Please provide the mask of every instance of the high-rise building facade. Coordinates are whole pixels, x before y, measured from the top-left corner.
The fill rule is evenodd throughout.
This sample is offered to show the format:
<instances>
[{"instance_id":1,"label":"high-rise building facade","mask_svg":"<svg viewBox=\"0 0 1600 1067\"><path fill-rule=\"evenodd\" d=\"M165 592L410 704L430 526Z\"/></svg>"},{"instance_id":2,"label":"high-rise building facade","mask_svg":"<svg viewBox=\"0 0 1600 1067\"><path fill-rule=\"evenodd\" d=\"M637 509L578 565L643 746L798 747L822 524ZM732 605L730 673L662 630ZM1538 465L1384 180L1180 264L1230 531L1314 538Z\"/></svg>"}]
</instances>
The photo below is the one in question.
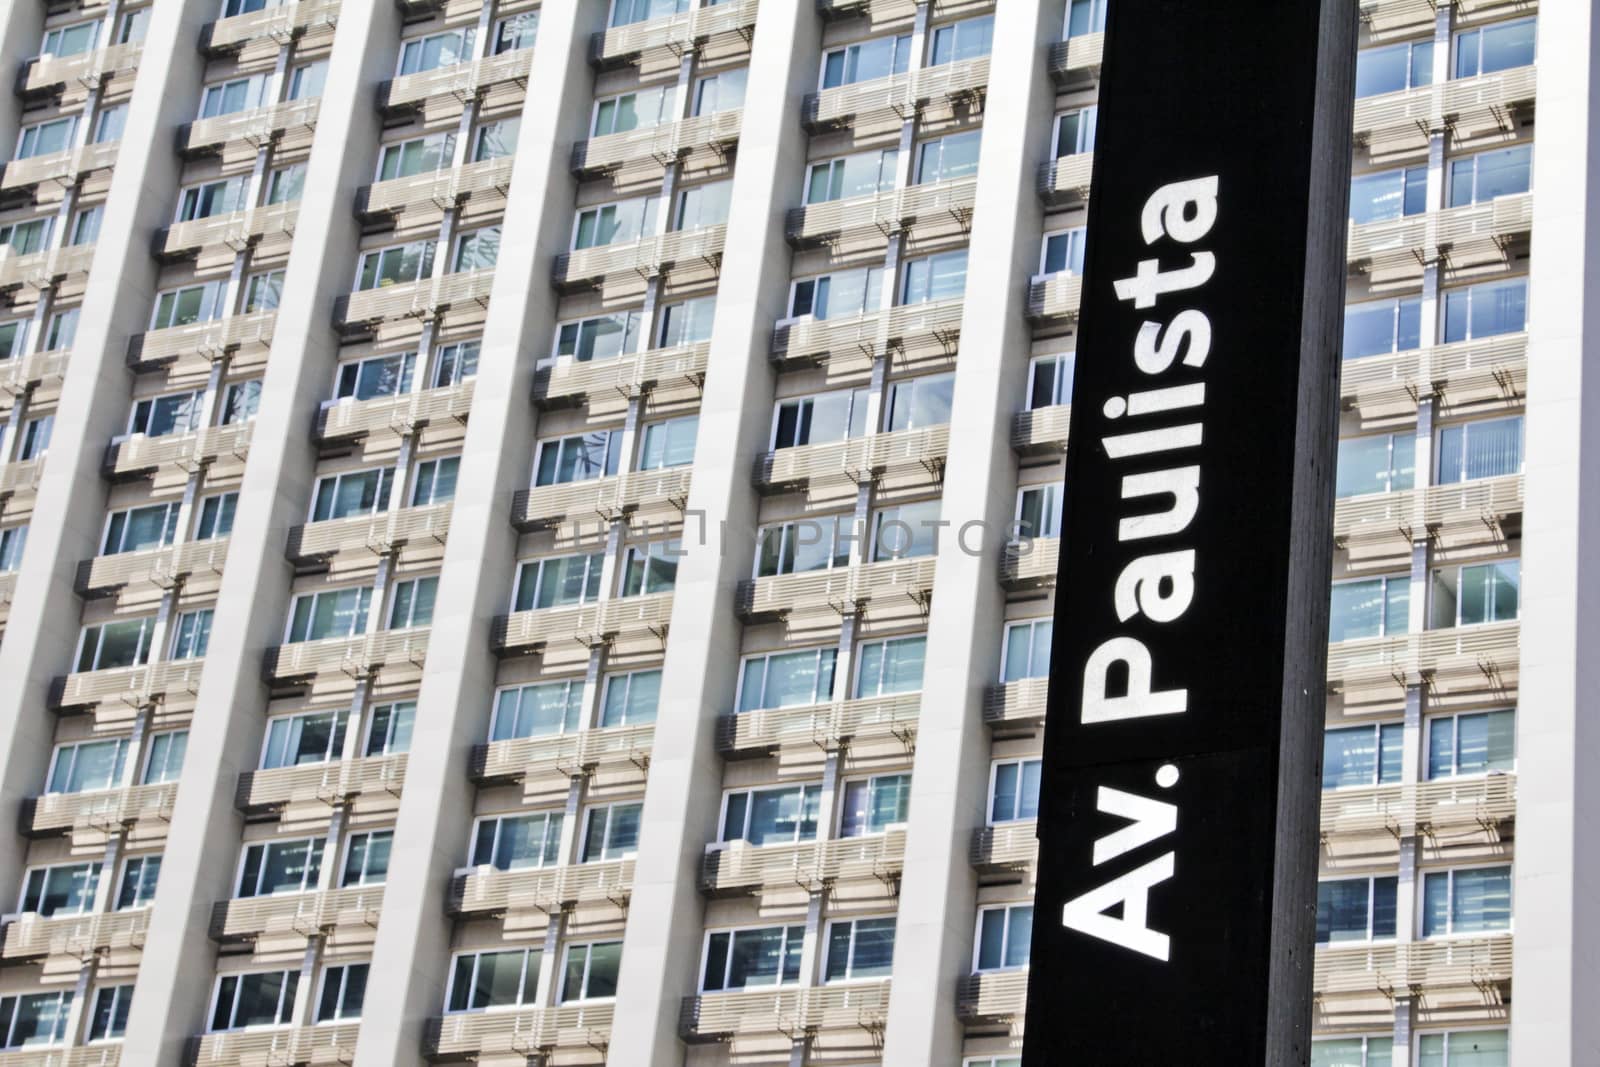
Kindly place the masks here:
<instances>
[{"instance_id":1,"label":"high-rise building facade","mask_svg":"<svg viewBox=\"0 0 1600 1067\"><path fill-rule=\"evenodd\" d=\"M0 121L0 479L0 899L0 1066L490 1063L650 1067L1005 1067L1017 1063L1027 976L1039 765L1104 0L16 0L0 25L0 67L19 72ZM1590 249L1592 41L1590 5L1526 0L1362 0L1329 665L1313 1063L1333 1067L1600 1063L1594 943L1580 900L1600 882L1587 834L1590 666L1596 446L1584 442Z\"/></svg>"}]
</instances>

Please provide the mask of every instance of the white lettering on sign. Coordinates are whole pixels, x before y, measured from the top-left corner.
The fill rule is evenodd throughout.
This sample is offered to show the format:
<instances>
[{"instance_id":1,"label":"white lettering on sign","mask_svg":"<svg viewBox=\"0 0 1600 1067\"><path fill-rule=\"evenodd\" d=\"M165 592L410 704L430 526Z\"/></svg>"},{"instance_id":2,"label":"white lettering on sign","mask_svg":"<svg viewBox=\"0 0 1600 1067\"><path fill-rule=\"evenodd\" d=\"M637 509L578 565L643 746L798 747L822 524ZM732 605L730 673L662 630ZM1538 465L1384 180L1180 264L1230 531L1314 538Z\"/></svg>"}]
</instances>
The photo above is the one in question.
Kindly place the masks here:
<instances>
[{"instance_id":1,"label":"white lettering on sign","mask_svg":"<svg viewBox=\"0 0 1600 1067\"><path fill-rule=\"evenodd\" d=\"M1205 384L1194 382L1135 391L1106 400L1101 413L1118 431L1102 435L1099 445L1108 461L1190 452L1204 444ZM1156 689L1158 669L1148 645L1130 635L1113 635L1096 647L1084 662L1080 720L1089 725L1187 713L1189 692L1183 688ZM1064 926L1164 962L1170 958L1170 938L1147 925L1149 891L1175 874L1177 854L1171 849L1067 902L1062 919ZM1182 535L1193 521L1201 502L1201 468L1191 462L1123 475L1119 491L1123 502L1138 502L1137 512L1119 518L1117 541L1126 544ZM1195 598L1195 550L1178 547L1136 555L1122 567L1114 587L1114 608L1122 623L1140 615L1157 624L1171 623L1185 615ZM1147 246L1167 237L1187 246L1209 235L1218 217L1219 177L1211 176L1163 185L1148 197L1140 214L1140 230ZM1145 375L1161 375L1178 365L1195 370L1205 366L1212 344L1212 323L1204 311L1183 307L1165 321L1143 320L1131 347L1134 365ZM1176 831L1178 805L1101 785L1096 794L1096 810L1129 823L1094 842L1094 867L1154 843ZM1161 300L1205 286L1217 268L1213 252L1195 249L1187 264L1141 259L1134 277L1114 281L1116 297L1140 309L1154 308ZM1178 781L1177 767L1167 763L1157 771L1156 784L1166 790ZM1128 423L1164 416L1165 424L1144 427ZM1186 421L1170 422L1171 415L1182 412Z\"/></svg>"}]
</instances>

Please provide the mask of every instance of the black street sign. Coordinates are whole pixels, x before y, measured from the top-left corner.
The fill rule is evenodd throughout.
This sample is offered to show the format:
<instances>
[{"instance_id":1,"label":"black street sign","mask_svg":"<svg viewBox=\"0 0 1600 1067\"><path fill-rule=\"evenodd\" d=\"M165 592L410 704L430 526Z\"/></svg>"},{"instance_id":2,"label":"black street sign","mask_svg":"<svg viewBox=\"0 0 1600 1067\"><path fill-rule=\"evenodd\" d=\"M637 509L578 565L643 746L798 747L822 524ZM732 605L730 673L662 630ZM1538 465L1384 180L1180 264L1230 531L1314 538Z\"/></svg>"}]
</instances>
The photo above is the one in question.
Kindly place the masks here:
<instances>
[{"instance_id":1,"label":"black street sign","mask_svg":"<svg viewBox=\"0 0 1600 1067\"><path fill-rule=\"evenodd\" d=\"M1040 849L1024 1055L1025 1067L1304 1064L1309 1054L1320 750L1325 704L1326 632L1356 13L1353 0L1111 0L1105 43L1074 389L1039 826Z\"/></svg>"}]
</instances>

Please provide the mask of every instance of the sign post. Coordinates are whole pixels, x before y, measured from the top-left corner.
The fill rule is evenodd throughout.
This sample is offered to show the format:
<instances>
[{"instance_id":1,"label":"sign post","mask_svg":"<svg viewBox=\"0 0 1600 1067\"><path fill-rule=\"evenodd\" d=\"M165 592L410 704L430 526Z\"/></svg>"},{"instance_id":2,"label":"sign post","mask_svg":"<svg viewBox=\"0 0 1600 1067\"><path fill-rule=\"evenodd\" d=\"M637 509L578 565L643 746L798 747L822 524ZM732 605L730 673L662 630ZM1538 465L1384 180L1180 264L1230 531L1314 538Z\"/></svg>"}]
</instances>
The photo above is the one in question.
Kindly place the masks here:
<instances>
[{"instance_id":1,"label":"sign post","mask_svg":"<svg viewBox=\"0 0 1600 1067\"><path fill-rule=\"evenodd\" d=\"M1105 43L1077 356L1039 822L1039 859L1024 1067L1306 1063L1309 1053L1321 746L1356 15L1354 0L1112 0Z\"/></svg>"}]
</instances>

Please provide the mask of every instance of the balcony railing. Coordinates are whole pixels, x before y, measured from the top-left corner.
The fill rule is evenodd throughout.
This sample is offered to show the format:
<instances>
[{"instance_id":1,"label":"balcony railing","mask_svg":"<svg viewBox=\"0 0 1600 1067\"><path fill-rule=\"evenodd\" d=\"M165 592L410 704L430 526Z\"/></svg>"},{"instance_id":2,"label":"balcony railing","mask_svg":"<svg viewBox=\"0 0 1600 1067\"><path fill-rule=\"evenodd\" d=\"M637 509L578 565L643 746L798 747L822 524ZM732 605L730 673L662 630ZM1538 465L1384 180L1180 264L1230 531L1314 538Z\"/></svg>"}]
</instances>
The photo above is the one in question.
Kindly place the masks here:
<instances>
[{"instance_id":1,"label":"balcony railing","mask_svg":"<svg viewBox=\"0 0 1600 1067\"><path fill-rule=\"evenodd\" d=\"M976 178L924 184L879 193L813 204L788 210L785 228L789 241L799 247L828 242L849 242L867 236L868 243L880 245L895 233L912 232L925 239L964 234L969 230L973 210Z\"/></svg>"},{"instance_id":2,"label":"balcony railing","mask_svg":"<svg viewBox=\"0 0 1600 1067\"><path fill-rule=\"evenodd\" d=\"M1359 15L1370 36L1375 40L1381 40L1391 36L1411 36L1423 30L1433 28L1436 16L1436 10L1432 0L1359 0Z\"/></svg>"},{"instance_id":3,"label":"balcony railing","mask_svg":"<svg viewBox=\"0 0 1600 1067\"><path fill-rule=\"evenodd\" d=\"M284 102L222 116L197 120L182 128L179 139L180 150L189 155L220 153L228 160L248 158L267 144L276 143L280 152L288 152L307 148L314 134L320 103L318 98Z\"/></svg>"},{"instance_id":4,"label":"balcony railing","mask_svg":"<svg viewBox=\"0 0 1600 1067\"><path fill-rule=\"evenodd\" d=\"M14 513L31 509L32 499L41 479L44 461L44 456L34 459L22 460L0 464L0 501L8 517Z\"/></svg>"},{"instance_id":5,"label":"balcony railing","mask_svg":"<svg viewBox=\"0 0 1600 1067\"><path fill-rule=\"evenodd\" d=\"M525 653L537 650L553 642L572 642L589 648L607 641L637 640L647 638L665 643L673 599L671 592L651 595L612 598L589 604L528 610L497 617L493 630L493 647L504 653Z\"/></svg>"},{"instance_id":6,"label":"balcony railing","mask_svg":"<svg viewBox=\"0 0 1600 1067\"><path fill-rule=\"evenodd\" d=\"M742 108L660 124L655 126L599 136L579 142L573 147L571 167L575 174L587 178L616 172L641 163L664 167L694 153L710 151L723 156L739 139L743 116Z\"/></svg>"},{"instance_id":7,"label":"balcony railing","mask_svg":"<svg viewBox=\"0 0 1600 1067\"><path fill-rule=\"evenodd\" d=\"M1060 541L1058 536L1032 538L1030 541L1009 543L1002 549L1001 582L1009 590L1047 588L1056 586Z\"/></svg>"},{"instance_id":8,"label":"balcony railing","mask_svg":"<svg viewBox=\"0 0 1600 1067\"><path fill-rule=\"evenodd\" d=\"M163 824L169 821L177 786L175 782L75 793L53 793L27 799L23 807L23 824L31 835L40 836L67 833L77 837L101 837L118 832L136 823Z\"/></svg>"},{"instance_id":9,"label":"balcony railing","mask_svg":"<svg viewBox=\"0 0 1600 1067\"><path fill-rule=\"evenodd\" d=\"M1497 197L1488 202L1444 209L1403 218L1349 225L1346 256L1352 268L1366 271L1376 277L1397 272L1419 272L1425 266L1442 261L1451 268L1507 261L1513 240L1529 236L1532 223L1532 194L1523 193Z\"/></svg>"},{"instance_id":10,"label":"balcony railing","mask_svg":"<svg viewBox=\"0 0 1600 1067\"><path fill-rule=\"evenodd\" d=\"M1030 280L1027 297L1027 317L1038 324L1065 324L1077 322L1081 297L1082 279L1080 275L1064 272L1037 276Z\"/></svg>"},{"instance_id":11,"label":"balcony railing","mask_svg":"<svg viewBox=\"0 0 1600 1067\"><path fill-rule=\"evenodd\" d=\"M662 470L638 471L558 485L543 485L519 491L511 503L511 523L520 530L544 530L571 520L581 522L589 519L610 522L638 512L682 511L689 503L689 478L693 472L690 467L669 467Z\"/></svg>"},{"instance_id":12,"label":"balcony railing","mask_svg":"<svg viewBox=\"0 0 1600 1067\"><path fill-rule=\"evenodd\" d=\"M358 211L366 218L393 217L419 212L434 213L470 202L489 201L502 202L509 188L514 158L507 156L421 174L381 181L365 187L360 194Z\"/></svg>"},{"instance_id":13,"label":"balcony railing","mask_svg":"<svg viewBox=\"0 0 1600 1067\"><path fill-rule=\"evenodd\" d=\"M346 331L368 329L383 323L406 321L420 322L436 318L450 311L469 307L480 312L487 308L493 286L494 268L481 268L353 292L342 298L336 308L335 317Z\"/></svg>"},{"instance_id":14,"label":"balcony railing","mask_svg":"<svg viewBox=\"0 0 1600 1067\"><path fill-rule=\"evenodd\" d=\"M614 1010L612 1002L462 1013L428 1020L423 1036L424 1054L434 1061L459 1061L511 1056L530 1057L561 1049L603 1050L608 1046Z\"/></svg>"},{"instance_id":15,"label":"balcony railing","mask_svg":"<svg viewBox=\"0 0 1600 1067\"><path fill-rule=\"evenodd\" d=\"M342 637L297 642L281 645L269 650L265 658L263 673L267 681L280 684L328 675L343 675L353 680L371 678L389 672L420 671L426 654L430 630L425 626Z\"/></svg>"},{"instance_id":16,"label":"balcony railing","mask_svg":"<svg viewBox=\"0 0 1600 1067\"><path fill-rule=\"evenodd\" d=\"M1426 149L1430 136L1450 128L1457 143L1495 131L1514 130L1517 113L1533 104L1536 84L1535 68L1531 65L1359 99L1355 103L1353 131L1356 144L1369 148L1375 157Z\"/></svg>"},{"instance_id":17,"label":"balcony railing","mask_svg":"<svg viewBox=\"0 0 1600 1067\"><path fill-rule=\"evenodd\" d=\"M1425 991L1447 988L1476 988L1486 992L1511 981L1513 939L1510 934L1495 936L1416 941L1400 943L1320 946L1316 951L1313 986L1316 995L1347 993L1381 993L1387 996L1415 996Z\"/></svg>"},{"instance_id":18,"label":"balcony railing","mask_svg":"<svg viewBox=\"0 0 1600 1067\"><path fill-rule=\"evenodd\" d=\"M86 279L97 245L92 243L61 246L37 252L19 255L12 252L9 246L0 250L0 289L24 288L38 290L70 281L81 282Z\"/></svg>"},{"instance_id":19,"label":"balcony railing","mask_svg":"<svg viewBox=\"0 0 1600 1067\"><path fill-rule=\"evenodd\" d=\"M142 41L107 46L70 56L38 58L30 63L22 80L21 88L24 94L32 95L64 91L64 97L79 101L89 90L101 87L106 80L120 78L130 87L142 53Z\"/></svg>"},{"instance_id":20,"label":"balcony railing","mask_svg":"<svg viewBox=\"0 0 1600 1067\"><path fill-rule=\"evenodd\" d=\"M310 1028L277 1028L201 1035L193 1041L190 1061L197 1067L266 1067L329 1067L352 1064L359 1032L359 1023L320 1024Z\"/></svg>"},{"instance_id":21,"label":"balcony railing","mask_svg":"<svg viewBox=\"0 0 1600 1067\"><path fill-rule=\"evenodd\" d=\"M103 704L121 704L131 713L135 709L156 705L190 704L197 693L204 659L183 659L136 666L112 668L69 674L59 680L56 706L63 708L88 708Z\"/></svg>"},{"instance_id":22,"label":"balcony railing","mask_svg":"<svg viewBox=\"0 0 1600 1067\"><path fill-rule=\"evenodd\" d=\"M258 254L264 255L273 249L286 250L293 235L300 204L297 200L246 209L173 224L160 235L157 246L160 255L172 257L184 256L218 247L230 254L259 243Z\"/></svg>"},{"instance_id":23,"label":"balcony railing","mask_svg":"<svg viewBox=\"0 0 1600 1067\"><path fill-rule=\"evenodd\" d=\"M326 558L347 553L367 554L375 558L391 555L413 545L442 546L446 541L451 520L452 504L444 503L425 507L401 508L372 515L361 515L309 523L291 528L286 553L291 560L302 561Z\"/></svg>"},{"instance_id":24,"label":"balcony railing","mask_svg":"<svg viewBox=\"0 0 1600 1067\"><path fill-rule=\"evenodd\" d=\"M1011 443L1013 450L1024 455L1053 454L1064 451L1067 444L1071 410L1070 404L1056 404L1016 413L1013 417Z\"/></svg>"},{"instance_id":25,"label":"balcony railing","mask_svg":"<svg viewBox=\"0 0 1600 1067\"><path fill-rule=\"evenodd\" d=\"M984 704L984 721L992 727L1011 725L1030 729L1044 721L1049 680L1043 676L998 684L987 688Z\"/></svg>"},{"instance_id":26,"label":"balcony railing","mask_svg":"<svg viewBox=\"0 0 1600 1067\"><path fill-rule=\"evenodd\" d=\"M131 337L127 359L129 367L139 372L170 366L169 375L206 372L211 364L225 356L234 356L236 364L245 351L252 351L263 360L270 347L276 320L276 311L264 311L149 331Z\"/></svg>"},{"instance_id":27,"label":"balcony railing","mask_svg":"<svg viewBox=\"0 0 1600 1067\"><path fill-rule=\"evenodd\" d=\"M157 591L173 589L181 585L191 589L197 583L214 586L221 575L228 551L229 539L220 538L190 542L177 546L98 557L80 562L76 582L78 593L87 597L106 595L129 586L147 584Z\"/></svg>"},{"instance_id":28,"label":"balcony railing","mask_svg":"<svg viewBox=\"0 0 1600 1067\"><path fill-rule=\"evenodd\" d=\"M877 433L840 441L778 449L757 457L751 479L758 488L774 492L786 492L826 483L857 485L883 480L934 485L940 481L949 447L949 425L942 425L925 428Z\"/></svg>"},{"instance_id":29,"label":"balcony railing","mask_svg":"<svg viewBox=\"0 0 1600 1067\"><path fill-rule=\"evenodd\" d=\"M865 881L876 880L891 888L897 885L905 860L905 830L897 829L879 835L782 845L751 846L744 842L733 842L706 852L701 864L700 885L703 892L715 896L753 892L768 888L800 887L814 893L840 881Z\"/></svg>"},{"instance_id":30,"label":"balcony railing","mask_svg":"<svg viewBox=\"0 0 1600 1067\"><path fill-rule=\"evenodd\" d=\"M219 942L255 941L259 939L308 937L334 927L376 927L382 908L384 885L351 887L324 891L220 900L213 906L209 929L210 938Z\"/></svg>"},{"instance_id":31,"label":"balcony railing","mask_svg":"<svg viewBox=\"0 0 1600 1067\"><path fill-rule=\"evenodd\" d=\"M475 383L470 380L453 386L366 400L344 399L325 403L319 413L316 435L323 442L351 440L382 431L388 431L401 435L414 433L425 427L449 420L465 424L470 409Z\"/></svg>"},{"instance_id":32,"label":"balcony railing","mask_svg":"<svg viewBox=\"0 0 1600 1067\"><path fill-rule=\"evenodd\" d=\"M957 998L957 1013L963 1021L971 1023L1012 1023L1020 1032L1020 1021L1025 1012L1029 972L1024 969L969 974L960 981Z\"/></svg>"},{"instance_id":33,"label":"balcony railing","mask_svg":"<svg viewBox=\"0 0 1600 1067\"><path fill-rule=\"evenodd\" d=\"M485 109L520 102L532 69L533 48L525 48L412 74L398 76L386 84L380 95L384 109L393 113L421 108L429 122L460 114L466 102L481 99Z\"/></svg>"},{"instance_id":34,"label":"balcony railing","mask_svg":"<svg viewBox=\"0 0 1600 1067\"><path fill-rule=\"evenodd\" d=\"M990 875L1027 872L1036 864L1038 851L1037 822L1033 819L983 827L975 830L969 848L969 864L981 874Z\"/></svg>"},{"instance_id":35,"label":"balcony railing","mask_svg":"<svg viewBox=\"0 0 1600 1067\"><path fill-rule=\"evenodd\" d=\"M673 231L628 242L573 251L557 257L554 272L554 284L564 288L601 287L631 280L641 281L668 273L703 273L710 277L719 271L726 238L726 225L719 224L698 229Z\"/></svg>"},{"instance_id":36,"label":"balcony railing","mask_svg":"<svg viewBox=\"0 0 1600 1067\"><path fill-rule=\"evenodd\" d=\"M118 1067L121 1063L121 1042L84 1047L70 1048L53 1046L6 1052L0 1052L0 1067Z\"/></svg>"},{"instance_id":37,"label":"balcony railing","mask_svg":"<svg viewBox=\"0 0 1600 1067\"><path fill-rule=\"evenodd\" d=\"M953 354L958 343L964 304L961 300L897 306L886 311L845 318L820 320L805 318L779 323L774 332L772 358L781 365L824 362L861 364L865 368L877 356L892 353L908 361L930 356L947 357Z\"/></svg>"},{"instance_id":38,"label":"balcony railing","mask_svg":"<svg viewBox=\"0 0 1600 1067\"><path fill-rule=\"evenodd\" d=\"M662 50L678 57L718 39L749 38L753 32L759 0L735 0L717 6L699 8L683 13L612 28L593 35L591 47L591 60L598 65L607 66L632 60L646 52Z\"/></svg>"},{"instance_id":39,"label":"balcony railing","mask_svg":"<svg viewBox=\"0 0 1600 1067\"><path fill-rule=\"evenodd\" d=\"M1335 544L1347 548L1353 558L1409 552L1416 541L1428 539L1443 547L1456 548L1477 545L1503 544L1519 528L1524 505L1524 478L1517 474L1414 489L1342 498L1336 502L1334 525Z\"/></svg>"},{"instance_id":40,"label":"balcony railing","mask_svg":"<svg viewBox=\"0 0 1600 1067\"><path fill-rule=\"evenodd\" d=\"M613 398L620 404L658 389L674 389L679 386L698 392L704 379L709 353L709 341L694 344L627 354L615 358L586 361L565 360L536 372L535 401L547 407L588 402L591 407L608 398Z\"/></svg>"},{"instance_id":41,"label":"balcony railing","mask_svg":"<svg viewBox=\"0 0 1600 1067\"><path fill-rule=\"evenodd\" d=\"M365 796L398 797L404 784L407 759L405 753L247 772L240 775L235 796L236 806L243 812L270 812L294 805L320 804L329 807Z\"/></svg>"},{"instance_id":42,"label":"balcony railing","mask_svg":"<svg viewBox=\"0 0 1600 1067\"><path fill-rule=\"evenodd\" d=\"M1519 623L1514 621L1461 626L1398 636L1355 639L1329 644L1327 676L1330 691L1344 693L1349 698L1403 689L1406 685L1427 684L1437 693L1482 690L1501 692L1514 685L1519 662Z\"/></svg>"},{"instance_id":43,"label":"balcony railing","mask_svg":"<svg viewBox=\"0 0 1600 1067\"><path fill-rule=\"evenodd\" d=\"M828 1030L860 1029L880 1035L886 1024L890 990L889 980L832 986L766 988L736 992L708 993L684 998L680 1012L679 1035L688 1042L723 1040L736 1035L764 1034L787 1035Z\"/></svg>"},{"instance_id":44,"label":"balcony railing","mask_svg":"<svg viewBox=\"0 0 1600 1067\"><path fill-rule=\"evenodd\" d=\"M565 908L586 904L609 902L625 908L631 893L634 874L634 860L627 860L507 870L479 867L452 879L448 908L453 915L502 915L511 911L536 910L552 916Z\"/></svg>"},{"instance_id":45,"label":"balcony railing","mask_svg":"<svg viewBox=\"0 0 1600 1067\"><path fill-rule=\"evenodd\" d=\"M215 56L241 50L274 54L287 42L324 31L331 31L336 26L341 0L299 0L294 2L220 19L207 25L202 33L201 49L209 55Z\"/></svg>"},{"instance_id":46,"label":"balcony railing","mask_svg":"<svg viewBox=\"0 0 1600 1067\"><path fill-rule=\"evenodd\" d=\"M479 781L514 781L543 777L577 777L601 766L619 767L628 763L643 771L648 765L653 744L654 725L646 724L603 728L496 741L474 746L470 773Z\"/></svg>"},{"instance_id":47,"label":"balcony railing","mask_svg":"<svg viewBox=\"0 0 1600 1067\"><path fill-rule=\"evenodd\" d=\"M1420 398L1437 397L1450 405L1494 399L1509 400L1527 395L1527 333L1520 332L1418 349L1346 360L1341 364L1341 402L1366 418L1413 413Z\"/></svg>"},{"instance_id":48,"label":"balcony railing","mask_svg":"<svg viewBox=\"0 0 1600 1067\"><path fill-rule=\"evenodd\" d=\"M62 382L70 354L70 348L31 353L0 362L0 409L9 410L16 399L31 390L57 392Z\"/></svg>"},{"instance_id":49,"label":"balcony railing","mask_svg":"<svg viewBox=\"0 0 1600 1067\"><path fill-rule=\"evenodd\" d=\"M738 587L736 608L745 620L781 619L792 615L833 614L840 616L893 606L885 602L900 601L917 610L923 610L931 599L936 561L933 556L894 559L812 571L742 580Z\"/></svg>"},{"instance_id":50,"label":"balcony railing","mask_svg":"<svg viewBox=\"0 0 1600 1067\"><path fill-rule=\"evenodd\" d=\"M1090 194L1093 160L1093 152L1083 152L1065 156L1040 164L1037 173L1037 188L1042 201L1053 207L1069 207L1086 203Z\"/></svg>"},{"instance_id":51,"label":"balcony railing","mask_svg":"<svg viewBox=\"0 0 1600 1067\"><path fill-rule=\"evenodd\" d=\"M1436 837L1463 830L1469 833L1496 829L1516 817L1516 774L1498 772L1485 775L1441 779L1409 784L1390 784L1325 790L1321 795L1320 827L1323 838L1380 835L1392 845L1402 837L1423 834Z\"/></svg>"},{"instance_id":52,"label":"balcony railing","mask_svg":"<svg viewBox=\"0 0 1600 1067\"><path fill-rule=\"evenodd\" d=\"M1088 84L1099 78L1104 46L1104 33L1093 33L1073 37L1065 41L1054 44L1050 50L1048 64L1052 77L1060 84L1068 86L1080 86Z\"/></svg>"},{"instance_id":53,"label":"balcony railing","mask_svg":"<svg viewBox=\"0 0 1600 1067\"><path fill-rule=\"evenodd\" d=\"M64 187L73 186L93 172L110 169L115 163L121 142L113 141L83 145L75 148L5 163L0 178L0 191L34 187L47 182L55 182Z\"/></svg>"},{"instance_id":54,"label":"balcony railing","mask_svg":"<svg viewBox=\"0 0 1600 1067\"><path fill-rule=\"evenodd\" d=\"M917 730L923 693L915 692L879 697L860 698L830 703L748 711L719 716L717 734L718 749L731 756L761 756L783 747L794 746L834 751L856 740L872 738L898 738L909 745Z\"/></svg>"},{"instance_id":55,"label":"balcony railing","mask_svg":"<svg viewBox=\"0 0 1600 1067\"><path fill-rule=\"evenodd\" d=\"M184 472L190 472L205 464L231 458L242 463L246 457L253 428L253 420L232 424L206 427L196 431L151 437L143 434L132 434L113 442L108 448L105 463L106 472L113 476L141 475L163 467L172 467Z\"/></svg>"},{"instance_id":56,"label":"balcony railing","mask_svg":"<svg viewBox=\"0 0 1600 1067\"><path fill-rule=\"evenodd\" d=\"M914 17L917 5L913 0L818 0L818 10L826 20L866 15L874 24L910 19ZM994 0L936 0L930 5L932 18L943 19L971 15L994 10Z\"/></svg>"},{"instance_id":57,"label":"balcony railing","mask_svg":"<svg viewBox=\"0 0 1600 1067\"><path fill-rule=\"evenodd\" d=\"M0 955L9 960L56 956L68 956L87 959L99 952L142 947L148 928L150 908L132 910L45 918L30 912L6 924L3 949Z\"/></svg>"},{"instance_id":58,"label":"balcony railing","mask_svg":"<svg viewBox=\"0 0 1600 1067\"><path fill-rule=\"evenodd\" d=\"M977 103L984 97L989 79L990 57L985 57L944 64L820 91L804 98L802 121L812 132L842 126L869 127L906 121L931 104Z\"/></svg>"}]
</instances>

